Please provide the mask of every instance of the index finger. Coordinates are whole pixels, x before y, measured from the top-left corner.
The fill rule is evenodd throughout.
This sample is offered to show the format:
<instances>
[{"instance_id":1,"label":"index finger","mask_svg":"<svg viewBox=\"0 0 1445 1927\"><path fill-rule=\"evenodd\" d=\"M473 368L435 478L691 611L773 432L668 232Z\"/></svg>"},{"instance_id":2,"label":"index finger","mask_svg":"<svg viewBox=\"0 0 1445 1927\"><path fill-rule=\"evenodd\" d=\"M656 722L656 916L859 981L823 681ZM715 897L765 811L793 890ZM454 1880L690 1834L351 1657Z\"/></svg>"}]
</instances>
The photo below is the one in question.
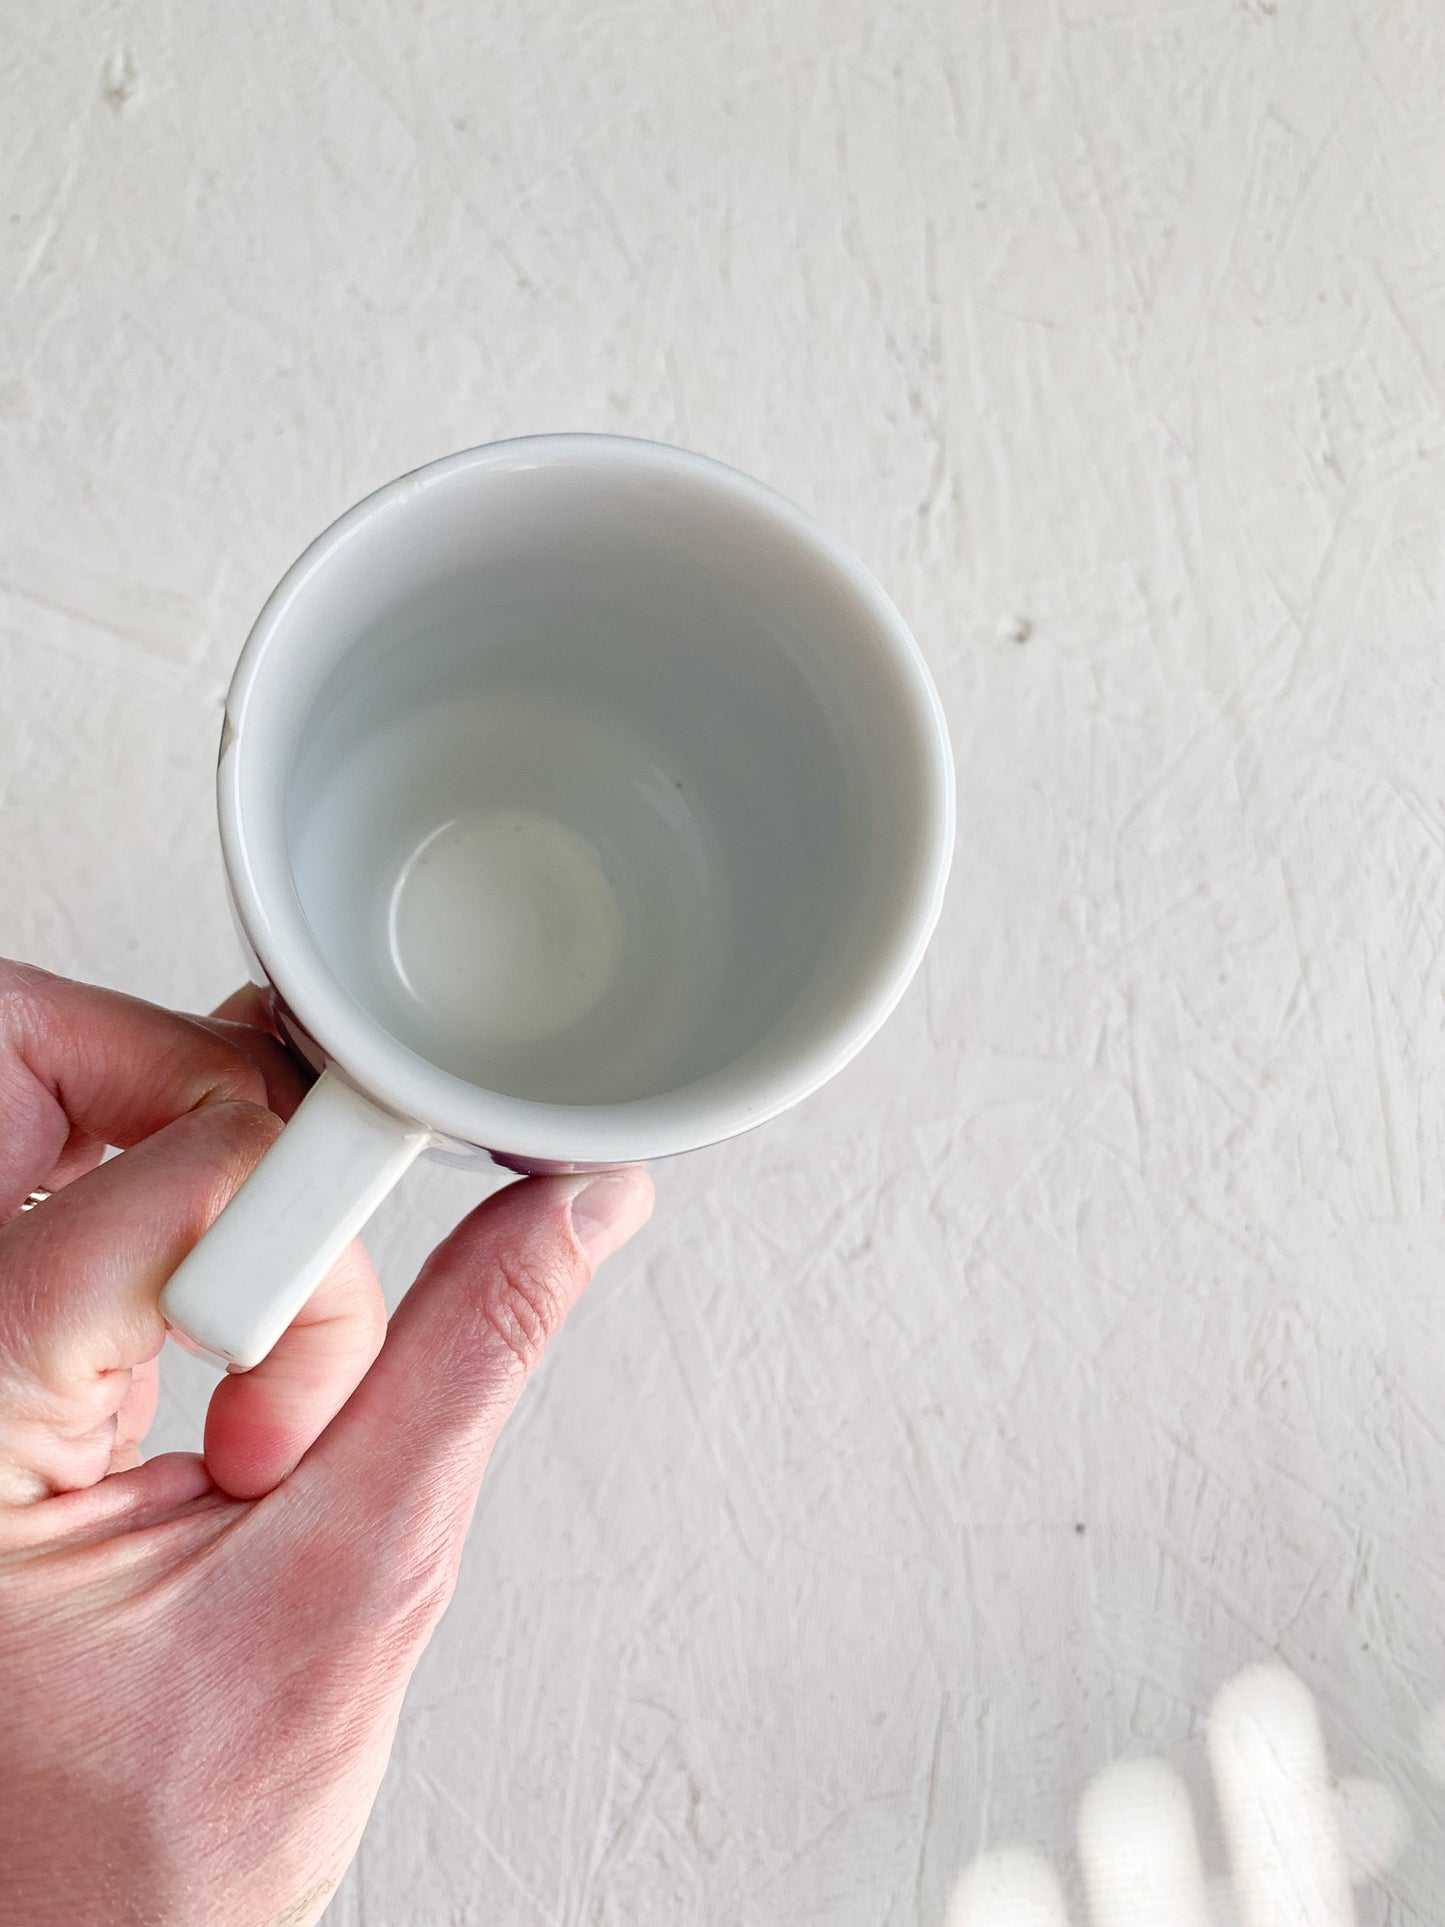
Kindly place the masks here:
<instances>
[{"instance_id":1,"label":"index finger","mask_svg":"<svg viewBox=\"0 0 1445 1927\"><path fill-rule=\"evenodd\" d=\"M267 1079L256 1059L202 1022L112 991L68 981L28 965L0 960L0 1221L10 1217L30 1192L45 1185L60 1166L68 1145L87 1143L128 1149L186 1113L210 1102L234 1100L267 1105Z\"/></svg>"},{"instance_id":2,"label":"index finger","mask_svg":"<svg viewBox=\"0 0 1445 1927\"><path fill-rule=\"evenodd\" d=\"M230 994L210 1013L213 1019L244 1025L279 1035L268 1000L261 990L253 983L248 983Z\"/></svg>"},{"instance_id":3,"label":"index finger","mask_svg":"<svg viewBox=\"0 0 1445 1927\"><path fill-rule=\"evenodd\" d=\"M284 1119L289 1120L314 1079L315 1072L288 1046L273 1013L267 994L250 983L226 997L207 1018L198 1019L205 1027L243 1051L257 1063L266 1079L269 1107Z\"/></svg>"}]
</instances>

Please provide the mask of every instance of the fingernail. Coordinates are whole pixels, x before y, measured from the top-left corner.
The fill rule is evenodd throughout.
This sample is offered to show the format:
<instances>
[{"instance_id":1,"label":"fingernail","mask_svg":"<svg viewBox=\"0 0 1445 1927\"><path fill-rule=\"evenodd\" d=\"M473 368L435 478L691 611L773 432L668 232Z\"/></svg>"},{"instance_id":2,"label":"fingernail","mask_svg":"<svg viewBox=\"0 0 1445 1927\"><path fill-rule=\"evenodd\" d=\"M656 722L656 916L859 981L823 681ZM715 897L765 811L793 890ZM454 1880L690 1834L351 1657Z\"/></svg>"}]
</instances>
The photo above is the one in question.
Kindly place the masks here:
<instances>
[{"instance_id":1,"label":"fingernail","mask_svg":"<svg viewBox=\"0 0 1445 1927\"><path fill-rule=\"evenodd\" d=\"M654 1196L651 1179L640 1168L602 1174L588 1180L571 1200L571 1221L574 1237L593 1267L613 1253L647 1221L653 1208Z\"/></svg>"}]
</instances>

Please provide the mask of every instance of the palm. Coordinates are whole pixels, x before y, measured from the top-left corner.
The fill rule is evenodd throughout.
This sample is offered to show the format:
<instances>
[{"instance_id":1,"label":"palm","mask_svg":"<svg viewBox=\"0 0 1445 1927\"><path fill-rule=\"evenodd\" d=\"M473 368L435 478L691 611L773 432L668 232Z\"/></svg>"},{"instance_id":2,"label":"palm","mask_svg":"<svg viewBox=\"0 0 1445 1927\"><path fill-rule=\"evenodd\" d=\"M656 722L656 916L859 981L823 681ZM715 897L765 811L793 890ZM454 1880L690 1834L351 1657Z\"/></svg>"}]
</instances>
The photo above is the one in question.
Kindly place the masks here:
<instances>
[{"instance_id":1,"label":"palm","mask_svg":"<svg viewBox=\"0 0 1445 1927\"><path fill-rule=\"evenodd\" d=\"M94 1918L120 1922L202 1918L219 1924L314 1920L350 1857L376 1791L407 1677L430 1625L422 1610L385 1624L344 1585L316 1586L306 1495L288 1489L259 1501L231 1500L211 1483L199 1461L177 1456L112 1481L69 1510L41 1560L14 1562L0 1608L0 1673L8 1688L7 1748L14 1763L0 1820L6 1866L36 1871L33 1886L11 1886L0 1915L32 1923L76 1919L75 1893L104 1897ZM193 1835L198 1827L217 1836L203 1847L229 1911L187 1912L185 1885L202 1873L191 1854L179 1869L168 1843ZM116 1867L133 1869L122 1893L112 1886ZM117 1741L124 1741L127 1770L117 1774Z\"/></svg>"}]
</instances>

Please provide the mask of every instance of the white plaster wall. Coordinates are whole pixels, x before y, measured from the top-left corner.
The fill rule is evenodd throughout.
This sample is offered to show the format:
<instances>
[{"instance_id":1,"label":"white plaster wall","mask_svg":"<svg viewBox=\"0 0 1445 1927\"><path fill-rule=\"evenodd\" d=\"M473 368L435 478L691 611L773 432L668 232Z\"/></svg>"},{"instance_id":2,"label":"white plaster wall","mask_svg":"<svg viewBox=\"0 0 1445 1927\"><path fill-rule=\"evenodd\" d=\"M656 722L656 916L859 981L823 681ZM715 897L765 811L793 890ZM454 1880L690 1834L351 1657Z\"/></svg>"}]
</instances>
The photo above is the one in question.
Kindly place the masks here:
<instances>
[{"instance_id":1,"label":"white plaster wall","mask_svg":"<svg viewBox=\"0 0 1445 1927\"><path fill-rule=\"evenodd\" d=\"M1433 0L627 0L250 0L243 6L0 0L0 949L161 999L201 1006L236 980L209 801L221 692L250 618L285 563L340 508L390 475L457 446L525 430L585 425L687 442L765 476L849 539L912 617L948 704L961 775L957 877L924 981L854 1069L788 1121L662 1171L655 1224L585 1303L527 1398L489 1477L455 1603L417 1678L375 1816L330 1927L692 1922L937 1923L970 1855L1016 1843L1055 1860L1083 1922L1071 1839L1085 1783L1115 1759L1159 1753L1193 1790L1210 1874L1223 1881L1203 1732L1210 1697L1243 1664L1277 1656L1314 1694L1334 1769L1387 1786L1403 1846L1356 1897L1361 1922L1438 1921L1445 1902L1445 1748L1425 1730L1445 1687L1445 820L1445 16ZM392 1293L478 1186L418 1171L372 1241ZM193 1441L206 1379L176 1372L161 1420L166 1442Z\"/></svg>"}]
</instances>

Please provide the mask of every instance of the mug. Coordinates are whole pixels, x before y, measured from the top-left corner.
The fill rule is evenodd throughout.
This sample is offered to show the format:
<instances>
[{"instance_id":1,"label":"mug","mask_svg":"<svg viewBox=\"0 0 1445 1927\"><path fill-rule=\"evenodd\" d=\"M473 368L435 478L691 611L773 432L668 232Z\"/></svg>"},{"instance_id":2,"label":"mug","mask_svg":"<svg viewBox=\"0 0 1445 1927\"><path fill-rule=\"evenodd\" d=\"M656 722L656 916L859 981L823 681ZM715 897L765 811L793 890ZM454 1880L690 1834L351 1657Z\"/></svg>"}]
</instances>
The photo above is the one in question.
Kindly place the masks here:
<instances>
[{"instance_id":1,"label":"mug","mask_svg":"<svg viewBox=\"0 0 1445 1927\"><path fill-rule=\"evenodd\" d=\"M817 1090L878 1030L917 968L940 909L954 836L953 774L943 710L909 629L866 568L805 514L762 484L697 454L626 438L579 433L500 442L438 460L368 496L312 543L271 595L245 645L227 697L218 769L219 828L230 898L250 966L290 1041L320 1075L273 1147L171 1278L160 1302L171 1327L233 1370L258 1364L389 1189L420 1154L533 1173L584 1171L683 1153L759 1125Z\"/></svg>"}]
</instances>

